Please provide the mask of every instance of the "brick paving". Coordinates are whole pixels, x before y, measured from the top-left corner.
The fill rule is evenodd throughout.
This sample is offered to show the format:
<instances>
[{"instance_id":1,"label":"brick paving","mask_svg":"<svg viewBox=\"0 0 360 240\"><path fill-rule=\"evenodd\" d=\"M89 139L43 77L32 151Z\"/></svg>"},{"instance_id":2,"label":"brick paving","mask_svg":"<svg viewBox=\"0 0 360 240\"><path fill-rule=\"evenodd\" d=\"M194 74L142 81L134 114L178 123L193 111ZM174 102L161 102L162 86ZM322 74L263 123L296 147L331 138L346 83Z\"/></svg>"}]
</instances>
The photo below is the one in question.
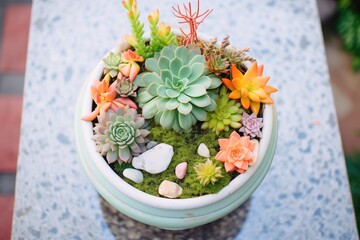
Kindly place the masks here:
<instances>
[{"instance_id":1,"label":"brick paving","mask_svg":"<svg viewBox=\"0 0 360 240\"><path fill-rule=\"evenodd\" d=\"M11 239L11 229L13 212L14 202L14 196L6 196L2 195L4 196L0 196L0 239L3 240L7 240Z\"/></svg>"},{"instance_id":2,"label":"brick paving","mask_svg":"<svg viewBox=\"0 0 360 240\"><path fill-rule=\"evenodd\" d=\"M20 131L21 112L22 104L22 95L10 95L0 94L0 114L2 121L0 125L1 138L0 139L0 150L1 154L0 159L0 173L6 172L7 173L15 173L16 171L18 151Z\"/></svg>"},{"instance_id":3,"label":"brick paving","mask_svg":"<svg viewBox=\"0 0 360 240\"><path fill-rule=\"evenodd\" d=\"M31 0L0 0L0 114L1 118L0 131L1 134L0 143L0 240L7 240L11 239L11 230L14 200L15 181L18 153L23 93L24 78L26 63L26 54L27 50L29 29L31 10Z\"/></svg>"},{"instance_id":4,"label":"brick paving","mask_svg":"<svg viewBox=\"0 0 360 240\"><path fill-rule=\"evenodd\" d=\"M0 71L3 73L19 73L23 74L25 71L26 59L27 45L27 41L29 32L29 28L31 9L31 5L27 4L9 4L5 9L2 39L0 53L1 51L0 60Z\"/></svg>"}]
</instances>

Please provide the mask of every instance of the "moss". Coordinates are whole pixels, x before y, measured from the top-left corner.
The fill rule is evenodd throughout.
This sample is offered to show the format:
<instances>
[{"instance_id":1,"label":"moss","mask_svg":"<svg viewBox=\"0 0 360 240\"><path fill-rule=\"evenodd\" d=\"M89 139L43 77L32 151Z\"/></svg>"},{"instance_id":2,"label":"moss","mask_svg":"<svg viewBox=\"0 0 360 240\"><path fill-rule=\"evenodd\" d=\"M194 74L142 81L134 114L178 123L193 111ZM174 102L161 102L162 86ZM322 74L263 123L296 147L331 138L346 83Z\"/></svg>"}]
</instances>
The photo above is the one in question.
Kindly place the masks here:
<instances>
[{"instance_id":1,"label":"moss","mask_svg":"<svg viewBox=\"0 0 360 240\"><path fill-rule=\"evenodd\" d=\"M200 131L198 125L191 132L179 134L174 131L165 130L158 126L151 128L151 133L148 138L159 143L166 143L174 147L174 155L170 164L167 170L159 174L153 175L143 171L144 177L144 182L137 184L129 180L125 179L128 183L142 191L159 197L158 191L158 187L163 180L168 180L178 183L183 188L183 192L180 198L189 198L218 192L230 182L233 176L225 171L226 170L222 167L221 173L224 177L219 179L213 186L211 183L205 186L201 185L197 177L194 167L197 163L201 163L206 161L206 158L202 157L197 154L197 149L200 143L205 143L208 147L212 156L214 157L218 151L219 147L217 139L220 138L214 132ZM175 175L175 167L180 163L186 161L188 164L187 174L183 180L179 180ZM116 164L112 167L120 176L124 168L129 167L130 166L116 166ZM213 161L219 166L223 165L212 158ZM222 137L229 137L227 136L219 136Z\"/></svg>"}]
</instances>

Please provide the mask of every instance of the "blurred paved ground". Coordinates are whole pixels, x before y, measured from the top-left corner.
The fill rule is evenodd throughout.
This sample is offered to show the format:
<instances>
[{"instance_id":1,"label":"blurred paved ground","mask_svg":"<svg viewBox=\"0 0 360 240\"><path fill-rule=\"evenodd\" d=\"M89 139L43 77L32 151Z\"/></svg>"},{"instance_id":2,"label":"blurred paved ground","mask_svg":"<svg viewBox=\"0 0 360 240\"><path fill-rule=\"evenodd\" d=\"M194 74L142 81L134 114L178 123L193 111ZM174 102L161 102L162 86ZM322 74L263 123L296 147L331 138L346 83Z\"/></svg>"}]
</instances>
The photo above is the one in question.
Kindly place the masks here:
<instances>
[{"instance_id":1,"label":"blurred paved ground","mask_svg":"<svg viewBox=\"0 0 360 240\"><path fill-rule=\"evenodd\" d=\"M351 153L357 150L360 151L360 73L355 73L351 71L351 56L342 50L340 41L337 37L333 36L326 40L326 49L331 81L340 128L345 153Z\"/></svg>"},{"instance_id":2,"label":"blurred paved ground","mask_svg":"<svg viewBox=\"0 0 360 240\"><path fill-rule=\"evenodd\" d=\"M10 240L14 198L14 192L20 129L21 114L23 94L23 89L26 59L27 46L31 9L31 0L0 0L0 114L1 118L0 131L1 134L0 143L0 240Z\"/></svg>"}]
</instances>

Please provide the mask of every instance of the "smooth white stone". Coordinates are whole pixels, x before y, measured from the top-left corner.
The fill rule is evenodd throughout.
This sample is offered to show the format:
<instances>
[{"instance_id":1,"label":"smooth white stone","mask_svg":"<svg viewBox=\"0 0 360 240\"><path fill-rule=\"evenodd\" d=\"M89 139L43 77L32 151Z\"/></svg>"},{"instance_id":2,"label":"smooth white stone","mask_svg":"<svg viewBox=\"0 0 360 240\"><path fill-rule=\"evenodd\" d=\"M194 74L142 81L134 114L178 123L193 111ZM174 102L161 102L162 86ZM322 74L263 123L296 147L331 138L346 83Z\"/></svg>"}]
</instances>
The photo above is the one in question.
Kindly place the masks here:
<instances>
[{"instance_id":1,"label":"smooth white stone","mask_svg":"<svg viewBox=\"0 0 360 240\"><path fill-rule=\"evenodd\" d=\"M154 174L160 173L166 170L168 167L174 154L172 146L164 143L162 143L157 145L151 149L132 159L132 165L134 168L143 170L149 173Z\"/></svg>"},{"instance_id":2,"label":"smooth white stone","mask_svg":"<svg viewBox=\"0 0 360 240\"><path fill-rule=\"evenodd\" d=\"M256 163L257 159L258 159L259 147L259 141L255 139L254 139L250 141L256 144L255 145L255 146L252 152L253 152L253 160L251 164L248 164L251 166Z\"/></svg>"},{"instance_id":3,"label":"smooth white stone","mask_svg":"<svg viewBox=\"0 0 360 240\"><path fill-rule=\"evenodd\" d=\"M159 187L158 191L160 195L170 198L175 198L179 197L182 193L182 189L177 183L166 180L162 181Z\"/></svg>"},{"instance_id":4,"label":"smooth white stone","mask_svg":"<svg viewBox=\"0 0 360 240\"><path fill-rule=\"evenodd\" d=\"M118 42L117 47L117 52L120 53L121 53L126 50L130 48L130 44L128 42L125 38L126 37L122 37L122 39Z\"/></svg>"},{"instance_id":5,"label":"smooth white stone","mask_svg":"<svg viewBox=\"0 0 360 240\"><path fill-rule=\"evenodd\" d=\"M200 156L208 158L210 157L210 152L207 146L203 143L201 143L198 147L197 152Z\"/></svg>"},{"instance_id":6,"label":"smooth white stone","mask_svg":"<svg viewBox=\"0 0 360 240\"><path fill-rule=\"evenodd\" d=\"M157 144L157 142L153 141L151 141L147 143L146 147L148 150L156 146Z\"/></svg>"},{"instance_id":7,"label":"smooth white stone","mask_svg":"<svg viewBox=\"0 0 360 240\"><path fill-rule=\"evenodd\" d=\"M187 170L187 162L181 162L183 163L179 163L176 167L175 170L175 174L178 179L183 179L185 177Z\"/></svg>"},{"instance_id":8,"label":"smooth white stone","mask_svg":"<svg viewBox=\"0 0 360 240\"><path fill-rule=\"evenodd\" d=\"M131 180L136 183L141 183L143 180L143 175L141 171L134 169L128 168L123 171L124 178L125 177L130 180Z\"/></svg>"}]
</instances>

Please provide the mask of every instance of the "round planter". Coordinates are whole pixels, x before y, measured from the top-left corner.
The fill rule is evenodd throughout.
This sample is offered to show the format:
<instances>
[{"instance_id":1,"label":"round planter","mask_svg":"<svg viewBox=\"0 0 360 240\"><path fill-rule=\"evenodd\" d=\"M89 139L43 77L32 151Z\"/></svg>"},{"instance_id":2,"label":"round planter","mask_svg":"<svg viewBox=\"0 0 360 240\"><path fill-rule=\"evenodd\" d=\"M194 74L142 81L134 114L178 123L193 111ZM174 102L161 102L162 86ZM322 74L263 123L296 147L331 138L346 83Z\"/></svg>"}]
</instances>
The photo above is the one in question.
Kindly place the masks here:
<instances>
[{"instance_id":1,"label":"round planter","mask_svg":"<svg viewBox=\"0 0 360 240\"><path fill-rule=\"evenodd\" d=\"M158 228L176 230L192 228L211 222L224 216L231 212L247 200L259 185L267 173L272 161L275 151L277 140L277 122L275 109L273 105L265 105L263 118L264 126L262 131L264 137L260 140L259 149L259 157L256 163L248 169L245 173L241 174L234 179L218 193L187 199L170 199L153 196L143 192L135 188L127 183L114 172L100 154L96 152L95 142L92 140L93 134L93 127L91 122L82 121L81 117L88 114L92 111L92 99L90 93L90 88L94 81L101 78L104 66L101 59L98 64L85 81L82 88L76 105L75 116L75 132L77 151L84 169L91 182L101 196L109 202L116 209L126 215L136 220Z\"/></svg>"}]
</instances>

